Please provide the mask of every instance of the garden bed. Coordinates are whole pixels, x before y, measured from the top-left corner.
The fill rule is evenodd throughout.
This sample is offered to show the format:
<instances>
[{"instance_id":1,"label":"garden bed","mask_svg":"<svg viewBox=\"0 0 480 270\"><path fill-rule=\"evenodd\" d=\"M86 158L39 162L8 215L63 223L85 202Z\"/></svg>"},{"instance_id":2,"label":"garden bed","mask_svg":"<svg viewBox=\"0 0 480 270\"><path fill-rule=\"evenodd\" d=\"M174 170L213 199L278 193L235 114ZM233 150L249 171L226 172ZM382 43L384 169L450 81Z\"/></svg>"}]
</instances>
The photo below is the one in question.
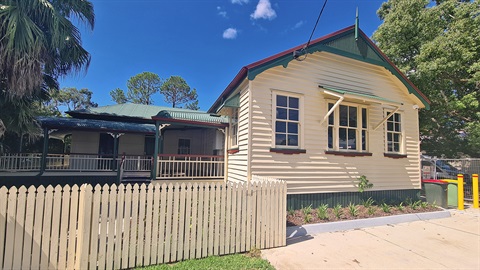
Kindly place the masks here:
<instances>
[{"instance_id":1,"label":"garden bed","mask_svg":"<svg viewBox=\"0 0 480 270\"><path fill-rule=\"evenodd\" d=\"M360 205L355 205L351 204L347 206L336 205L335 207L328 207L328 205L322 205L317 208L313 208L310 206L297 210L288 210L287 215L287 226L299 226L307 224L321 223L341 221L361 219L379 217L396 215L428 212L441 211L442 209L428 203L419 201L408 203L404 203L397 205L389 205L384 203L379 205L374 205L373 201L369 200Z\"/></svg>"}]
</instances>

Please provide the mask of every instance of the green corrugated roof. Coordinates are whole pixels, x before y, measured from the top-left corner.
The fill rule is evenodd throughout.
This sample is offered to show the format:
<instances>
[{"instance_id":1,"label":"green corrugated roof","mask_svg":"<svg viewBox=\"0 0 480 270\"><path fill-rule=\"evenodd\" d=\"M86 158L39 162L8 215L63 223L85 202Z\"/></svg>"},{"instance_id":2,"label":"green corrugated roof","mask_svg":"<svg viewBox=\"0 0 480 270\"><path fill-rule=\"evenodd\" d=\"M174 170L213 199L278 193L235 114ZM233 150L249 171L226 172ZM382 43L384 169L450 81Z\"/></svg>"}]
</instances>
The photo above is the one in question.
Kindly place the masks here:
<instances>
[{"instance_id":1,"label":"green corrugated roof","mask_svg":"<svg viewBox=\"0 0 480 270\"><path fill-rule=\"evenodd\" d=\"M178 108L174 108L162 106L149 105L126 103L120 104L104 106L68 112L70 114L82 114L105 115L127 117L133 117L145 119L151 119L151 117L157 115L161 111L166 110L178 112L187 112L192 110Z\"/></svg>"},{"instance_id":2,"label":"green corrugated roof","mask_svg":"<svg viewBox=\"0 0 480 270\"><path fill-rule=\"evenodd\" d=\"M335 92L339 94L345 95L345 94L357 97L360 99L376 100L376 101L394 104L400 105L403 103L395 101L394 101L366 92L358 90L354 90L348 89L348 90L329 87L323 86L319 86L319 87L329 91Z\"/></svg>"},{"instance_id":3,"label":"green corrugated roof","mask_svg":"<svg viewBox=\"0 0 480 270\"><path fill-rule=\"evenodd\" d=\"M203 112L188 110L181 111L173 110L169 109L165 110L159 112L156 116L158 118L177 120L193 121L198 122L209 123L220 124L224 124L228 123L228 117L224 116L213 115Z\"/></svg>"},{"instance_id":4,"label":"green corrugated roof","mask_svg":"<svg viewBox=\"0 0 480 270\"><path fill-rule=\"evenodd\" d=\"M173 121L178 120L196 122L201 125L203 123L223 124L228 123L228 117L223 116L213 115L203 111L192 110L179 108L175 108L160 106L126 103L122 104L112 105L86 109L67 112L67 113L76 118L87 118L102 119L102 117L108 120L120 118L126 121L130 120L136 122L131 118L137 118L142 120L139 122L153 122L152 117L167 119L171 119Z\"/></svg>"},{"instance_id":5,"label":"green corrugated roof","mask_svg":"<svg viewBox=\"0 0 480 270\"><path fill-rule=\"evenodd\" d=\"M115 121L110 121L90 119L81 119L62 117L38 117L37 119L40 123L42 127L47 127L52 129L69 130L91 130L109 132L117 132L140 133L146 133L155 134L155 124L142 124L125 122Z\"/></svg>"}]
</instances>

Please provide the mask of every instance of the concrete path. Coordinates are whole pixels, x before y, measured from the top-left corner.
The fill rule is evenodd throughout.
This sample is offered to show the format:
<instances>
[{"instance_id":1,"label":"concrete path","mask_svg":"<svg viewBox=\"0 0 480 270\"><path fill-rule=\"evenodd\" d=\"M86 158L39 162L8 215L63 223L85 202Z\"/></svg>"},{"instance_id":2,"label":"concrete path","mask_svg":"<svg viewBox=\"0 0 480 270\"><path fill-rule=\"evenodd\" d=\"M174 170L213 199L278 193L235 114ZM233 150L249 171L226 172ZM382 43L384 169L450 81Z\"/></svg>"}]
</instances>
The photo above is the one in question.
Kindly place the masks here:
<instances>
[{"instance_id":1,"label":"concrete path","mask_svg":"<svg viewBox=\"0 0 480 270\"><path fill-rule=\"evenodd\" d=\"M277 270L288 269L480 269L480 209L469 208L463 211L451 210L451 217L380 226L337 232L329 232L303 236L287 241L288 246L262 251L262 257L269 260Z\"/></svg>"}]
</instances>

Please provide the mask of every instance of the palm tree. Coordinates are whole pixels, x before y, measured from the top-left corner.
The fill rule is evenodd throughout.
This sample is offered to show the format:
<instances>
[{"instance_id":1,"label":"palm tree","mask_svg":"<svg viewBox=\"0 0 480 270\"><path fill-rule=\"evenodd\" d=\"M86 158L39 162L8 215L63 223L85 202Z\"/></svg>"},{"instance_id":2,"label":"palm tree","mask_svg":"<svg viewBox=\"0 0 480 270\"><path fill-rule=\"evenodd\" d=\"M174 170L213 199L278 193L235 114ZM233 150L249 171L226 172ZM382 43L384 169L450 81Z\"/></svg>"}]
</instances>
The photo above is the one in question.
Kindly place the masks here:
<instances>
[{"instance_id":1,"label":"palm tree","mask_svg":"<svg viewBox=\"0 0 480 270\"><path fill-rule=\"evenodd\" d=\"M94 15L93 6L89 1L79 0L0 0L0 60L0 77L2 81L2 90L7 93L7 97L18 98L28 95L40 90L45 75L50 76L56 79L71 72L78 72L89 67L90 55L81 45L81 39L79 30L70 20L77 19L92 29L94 25Z\"/></svg>"},{"instance_id":2,"label":"palm tree","mask_svg":"<svg viewBox=\"0 0 480 270\"><path fill-rule=\"evenodd\" d=\"M22 110L30 110L28 105L44 96L51 87L58 87L57 79L72 72L76 73L87 69L90 62L90 54L82 47L80 32L71 20L75 19L93 30L95 17L93 7L90 1L84 0L0 0L0 110L17 110L21 122L10 120L6 114L0 116L0 138L6 129L16 133L23 129L28 130L33 117L31 113L26 113ZM9 124L16 123L15 127Z\"/></svg>"}]
</instances>

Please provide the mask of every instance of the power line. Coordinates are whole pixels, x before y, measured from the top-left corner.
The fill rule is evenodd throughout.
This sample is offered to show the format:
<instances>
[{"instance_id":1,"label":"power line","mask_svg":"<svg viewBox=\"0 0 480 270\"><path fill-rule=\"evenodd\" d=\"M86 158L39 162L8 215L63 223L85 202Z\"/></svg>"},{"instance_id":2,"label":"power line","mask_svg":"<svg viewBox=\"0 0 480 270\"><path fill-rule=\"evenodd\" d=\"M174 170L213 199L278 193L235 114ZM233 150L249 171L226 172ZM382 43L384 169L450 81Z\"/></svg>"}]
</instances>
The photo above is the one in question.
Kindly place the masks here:
<instances>
[{"instance_id":1,"label":"power line","mask_svg":"<svg viewBox=\"0 0 480 270\"><path fill-rule=\"evenodd\" d=\"M301 61L305 60L307 56L307 54L306 50L310 44L311 40L313 36L317 26L322 15L328 0L325 0L325 1L320 11L313 29L308 41L306 45L299 51L294 51L293 56L295 60ZM304 58L300 59L299 57L304 54Z\"/></svg>"}]
</instances>

